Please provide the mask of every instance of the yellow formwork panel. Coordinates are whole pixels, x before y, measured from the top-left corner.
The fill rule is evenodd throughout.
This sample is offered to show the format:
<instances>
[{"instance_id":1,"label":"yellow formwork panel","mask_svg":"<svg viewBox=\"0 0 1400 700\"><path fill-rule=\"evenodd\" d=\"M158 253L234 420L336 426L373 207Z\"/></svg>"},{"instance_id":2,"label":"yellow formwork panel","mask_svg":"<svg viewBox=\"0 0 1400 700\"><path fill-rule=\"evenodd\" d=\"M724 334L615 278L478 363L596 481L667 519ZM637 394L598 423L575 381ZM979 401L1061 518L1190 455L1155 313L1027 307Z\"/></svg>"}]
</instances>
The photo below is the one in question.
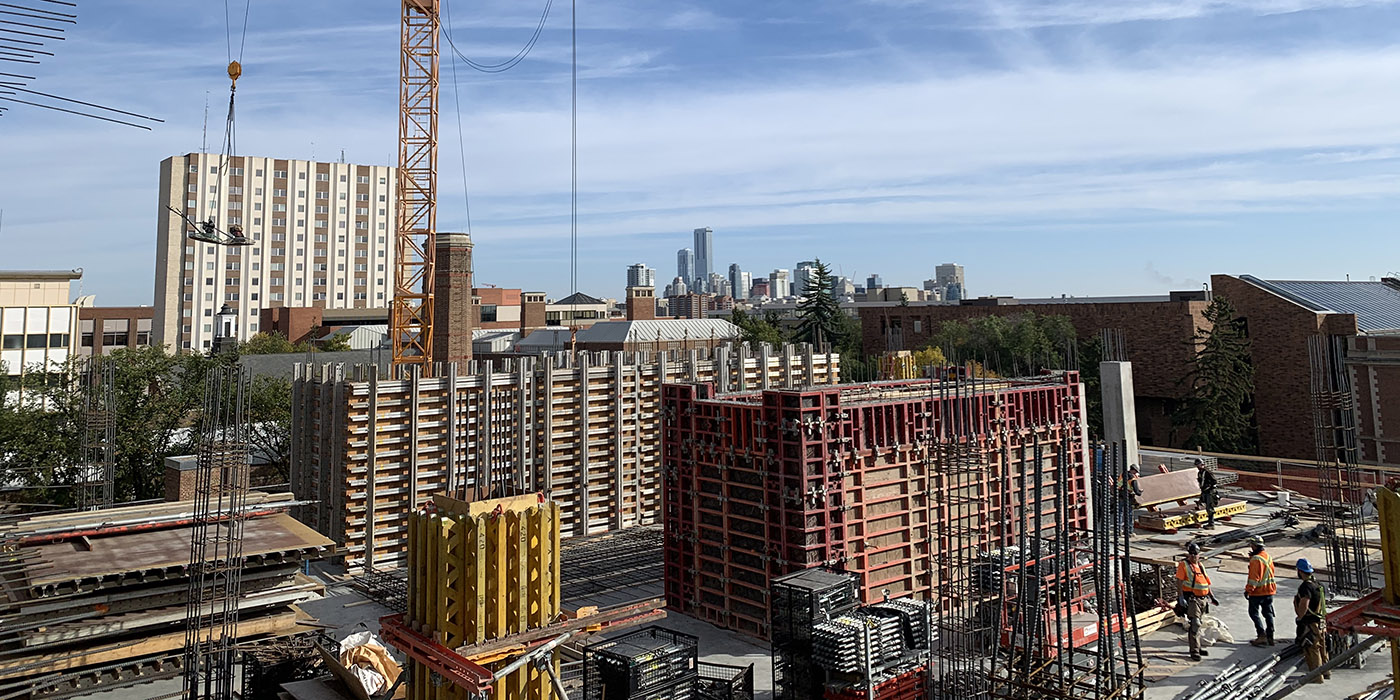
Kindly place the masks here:
<instances>
[{"instance_id":1,"label":"yellow formwork panel","mask_svg":"<svg viewBox=\"0 0 1400 700\"><path fill-rule=\"evenodd\" d=\"M547 626L560 614L559 574L560 509L554 502L532 495L467 503L442 496L433 496L432 507L416 511L409 520L408 572L408 624L451 649ZM529 664L497 683L494 697L504 700L544 700L554 693L548 676ZM467 700L464 690L433 682L426 669L415 665L409 696L415 700ZM486 666L499 667L509 662L508 658Z\"/></svg>"},{"instance_id":2,"label":"yellow formwork panel","mask_svg":"<svg viewBox=\"0 0 1400 700\"><path fill-rule=\"evenodd\" d=\"M1393 605L1400 605L1400 495L1389 487L1377 488L1378 514L1381 536L1382 564L1384 572L1384 598L1386 603ZM1392 658L1392 684L1396 691L1400 693L1400 643L1393 639L1389 642Z\"/></svg>"}]
</instances>

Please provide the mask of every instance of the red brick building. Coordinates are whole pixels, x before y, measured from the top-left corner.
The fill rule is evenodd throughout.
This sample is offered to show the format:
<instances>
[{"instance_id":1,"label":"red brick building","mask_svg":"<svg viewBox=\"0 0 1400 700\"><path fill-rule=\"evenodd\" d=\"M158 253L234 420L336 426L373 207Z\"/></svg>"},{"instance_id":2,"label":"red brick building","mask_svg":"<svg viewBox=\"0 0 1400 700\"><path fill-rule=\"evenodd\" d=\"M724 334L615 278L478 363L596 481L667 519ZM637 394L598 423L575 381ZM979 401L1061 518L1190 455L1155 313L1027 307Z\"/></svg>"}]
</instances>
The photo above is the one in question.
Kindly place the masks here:
<instances>
[{"instance_id":1,"label":"red brick building","mask_svg":"<svg viewBox=\"0 0 1400 700\"><path fill-rule=\"evenodd\" d=\"M153 316L153 308L149 306L129 307L82 307L78 308L80 341L78 352L79 356L101 356L118 349L148 347L151 343Z\"/></svg>"},{"instance_id":2,"label":"red brick building","mask_svg":"<svg viewBox=\"0 0 1400 700\"><path fill-rule=\"evenodd\" d=\"M1139 438L1145 444L1170 447L1172 440L1170 415L1183 392L1182 378L1188 374L1193 351L1192 339L1197 329L1204 327L1205 293L1192 291L1159 296L1019 300L1007 298L965 300L961 305L932 302L858 304L864 351L871 356L886 352L925 348L944 321L963 321L988 316L1014 316L1031 312L1041 315L1067 316L1080 338L1095 338L1104 329L1122 330L1127 359L1133 363Z\"/></svg>"},{"instance_id":3,"label":"red brick building","mask_svg":"<svg viewBox=\"0 0 1400 700\"><path fill-rule=\"evenodd\" d=\"M1264 280L1248 275L1213 275L1213 292L1229 299L1243 323L1251 344L1251 360L1255 370L1255 405L1260 455L1315 460L1308 339L1321 334L1348 338L1350 378L1357 409L1357 427L1364 461L1400 464L1400 450L1394 446L1400 438L1400 366L1391 364L1400 358L1400 280L1388 279L1374 282ZM1387 417L1391 424L1389 433L1384 429Z\"/></svg>"}]
</instances>

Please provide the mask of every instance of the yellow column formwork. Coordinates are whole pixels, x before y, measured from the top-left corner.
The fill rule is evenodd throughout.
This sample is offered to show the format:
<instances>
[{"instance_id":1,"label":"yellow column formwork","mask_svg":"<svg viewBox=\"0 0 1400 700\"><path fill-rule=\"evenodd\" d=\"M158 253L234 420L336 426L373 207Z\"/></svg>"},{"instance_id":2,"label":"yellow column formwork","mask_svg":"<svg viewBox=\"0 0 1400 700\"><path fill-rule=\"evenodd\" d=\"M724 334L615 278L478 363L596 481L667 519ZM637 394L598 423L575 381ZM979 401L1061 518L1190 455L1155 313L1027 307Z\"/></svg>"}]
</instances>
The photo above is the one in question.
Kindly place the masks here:
<instances>
[{"instance_id":1,"label":"yellow column formwork","mask_svg":"<svg viewBox=\"0 0 1400 700\"><path fill-rule=\"evenodd\" d=\"M1387 604L1400 606L1400 494L1388 487L1377 488L1378 509L1381 539L1382 563L1384 574L1384 599ZM1392 683L1397 692L1400 693L1400 642L1393 639L1389 642L1392 659Z\"/></svg>"},{"instance_id":2,"label":"yellow column formwork","mask_svg":"<svg viewBox=\"0 0 1400 700\"><path fill-rule=\"evenodd\" d=\"M408 625L452 649L547 626L560 614L559 566L560 506L533 495L467 503L436 494L432 509L417 510L409 520ZM529 664L499 682L493 695L500 700L545 700L553 695L550 678ZM412 700L469 700L464 690L432 679L426 668L415 664L410 691ZM501 668L510 658L485 664L489 668Z\"/></svg>"}]
</instances>

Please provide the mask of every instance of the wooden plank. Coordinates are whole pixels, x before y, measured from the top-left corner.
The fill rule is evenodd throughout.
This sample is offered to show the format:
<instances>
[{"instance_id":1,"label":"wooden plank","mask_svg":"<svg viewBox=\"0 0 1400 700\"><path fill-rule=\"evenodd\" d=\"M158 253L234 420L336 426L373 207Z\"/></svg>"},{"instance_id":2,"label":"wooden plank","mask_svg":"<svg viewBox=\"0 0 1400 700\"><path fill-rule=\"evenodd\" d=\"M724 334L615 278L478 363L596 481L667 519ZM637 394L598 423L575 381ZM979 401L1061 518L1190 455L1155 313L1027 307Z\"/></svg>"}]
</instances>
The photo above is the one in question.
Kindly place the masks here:
<instances>
[{"instance_id":1,"label":"wooden plank","mask_svg":"<svg viewBox=\"0 0 1400 700\"><path fill-rule=\"evenodd\" d=\"M1143 492L1138 500L1141 505L1148 506L1197 498L1200 494L1195 470L1180 470L1172 472L1144 475L1140 477L1139 484Z\"/></svg>"},{"instance_id":2,"label":"wooden plank","mask_svg":"<svg viewBox=\"0 0 1400 700\"><path fill-rule=\"evenodd\" d=\"M185 631L180 631L144 638L136 641L112 644L60 657L44 657L52 660L46 661L31 658L15 661L0 663L0 678L39 674L117 662L179 649L185 645ZM238 638L243 639L265 635L288 635L301 631L297 624L298 612L294 610L287 611L260 618L238 622Z\"/></svg>"}]
</instances>

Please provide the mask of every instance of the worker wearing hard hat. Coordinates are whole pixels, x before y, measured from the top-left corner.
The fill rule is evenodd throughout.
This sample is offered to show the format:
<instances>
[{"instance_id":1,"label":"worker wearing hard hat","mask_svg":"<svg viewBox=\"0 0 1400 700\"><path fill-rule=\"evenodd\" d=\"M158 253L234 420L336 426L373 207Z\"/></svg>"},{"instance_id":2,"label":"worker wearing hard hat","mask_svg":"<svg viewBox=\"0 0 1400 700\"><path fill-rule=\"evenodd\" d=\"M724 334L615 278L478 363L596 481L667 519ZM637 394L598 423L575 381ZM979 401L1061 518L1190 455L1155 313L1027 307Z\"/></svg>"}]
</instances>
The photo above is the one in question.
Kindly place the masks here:
<instances>
[{"instance_id":1,"label":"worker wearing hard hat","mask_svg":"<svg viewBox=\"0 0 1400 700\"><path fill-rule=\"evenodd\" d=\"M1175 577L1178 583L1179 595L1178 609L1183 609L1188 622L1188 641L1191 660L1197 661L1208 652L1200 645L1201 620L1208 610L1207 600L1218 605L1218 600L1211 591L1211 582L1199 558L1200 548L1194 541L1187 545L1185 561L1178 562Z\"/></svg>"},{"instance_id":2,"label":"worker wearing hard hat","mask_svg":"<svg viewBox=\"0 0 1400 700\"><path fill-rule=\"evenodd\" d=\"M1275 645L1275 634L1273 600L1277 590L1274 565L1270 556L1265 549L1263 538L1257 535L1249 538L1251 552L1245 594L1249 602L1249 615L1255 627L1257 637L1250 643L1258 647Z\"/></svg>"},{"instance_id":3,"label":"worker wearing hard hat","mask_svg":"<svg viewBox=\"0 0 1400 700\"><path fill-rule=\"evenodd\" d=\"M1204 529L1214 529L1215 523L1215 509L1219 501L1217 479L1204 460L1200 458L1196 458L1193 463L1197 470L1197 475L1199 494L1198 503L1207 513L1207 523Z\"/></svg>"},{"instance_id":4,"label":"worker wearing hard hat","mask_svg":"<svg viewBox=\"0 0 1400 700\"><path fill-rule=\"evenodd\" d=\"M1302 582L1294 599L1294 606L1297 619L1297 633L1296 642L1302 650L1309 670L1315 670L1330 660L1326 642L1326 598L1324 588L1315 580L1313 567L1307 559L1298 559L1296 566L1298 577ZM1324 673L1315 683L1330 678L1330 673Z\"/></svg>"}]
</instances>

